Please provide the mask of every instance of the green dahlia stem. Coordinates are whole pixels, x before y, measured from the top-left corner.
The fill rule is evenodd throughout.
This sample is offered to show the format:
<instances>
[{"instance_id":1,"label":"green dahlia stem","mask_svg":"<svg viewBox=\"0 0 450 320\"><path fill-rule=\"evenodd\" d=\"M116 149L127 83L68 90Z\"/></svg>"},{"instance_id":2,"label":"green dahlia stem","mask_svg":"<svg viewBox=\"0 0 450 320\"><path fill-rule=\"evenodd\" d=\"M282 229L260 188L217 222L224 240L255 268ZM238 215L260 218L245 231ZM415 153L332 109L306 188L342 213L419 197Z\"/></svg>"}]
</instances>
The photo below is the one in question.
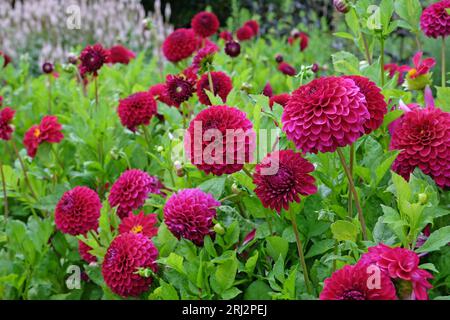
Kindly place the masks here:
<instances>
[{"instance_id":1,"label":"green dahlia stem","mask_svg":"<svg viewBox=\"0 0 450 320\"><path fill-rule=\"evenodd\" d=\"M367 41L367 39L362 31L361 33L360 31L365 51L366 58L370 66L372 63L372 59L370 55L369 48Z\"/></svg>"},{"instance_id":2,"label":"green dahlia stem","mask_svg":"<svg viewBox=\"0 0 450 320\"><path fill-rule=\"evenodd\" d=\"M51 114L52 108L52 81L51 77L54 76L50 74L49 76L48 74L48 114Z\"/></svg>"},{"instance_id":3,"label":"green dahlia stem","mask_svg":"<svg viewBox=\"0 0 450 320\"><path fill-rule=\"evenodd\" d=\"M445 44L445 37L442 37L441 56L441 69L442 75L441 73L442 81L442 87L446 88L446 71L445 50L446 49Z\"/></svg>"},{"instance_id":4,"label":"green dahlia stem","mask_svg":"<svg viewBox=\"0 0 450 320\"><path fill-rule=\"evenodd\" d=\"M7 195L6 184L3 168L3 164L0 156L0 173L2 181L3 194L4 202L4 213L5 221L7 220L9 215L9 211Z\"/></svg>"},{"instance_id":5,"label":"green dahlia stem","mask_svg":"<svg viewBox=\"0 0 450 320\"><path fill-rule=\"evenodd\" d=\"M14 139L11 139L11 142L14 150L18 158L20 164L22 168L24 174L24 178L27 185L31 193L33 198L36 200L38 200L38 198L33 188L29 179L28 174L26 167L14 141Z\"/></svg>"},{"instance_id":6,"label":"green dahlia stem","mask_svg":"<svg viewBox=\"0 0 450 320\"><path fill-rule=\"evenodd\" d=\"M380 70L381 82L381 86L383 87L385 83L385 79L384 62L384 39L382 35L380 35Z\"/></svg>"},{"instance_id":7,"label":"green dahlia stem","mask_svg":"<svg viewBox=\"0 0 450 320\"><path fill-rule=\"evenodd\" d=\"M98 111L99 100L98 91L98 81L97 76L94 76L94 83L95 93L95 97L96 111Z\"/></svg>"},{"instance_id":8,"label":"green dahlia stem","mask_svg":"<svg viewBox=\"0 0 450 320\"><path fill-rule=\"evenodd\" d=\"M303 271L304 279L308 294L312 295L312 287L309 278L308 271L305 259L303 252L302 242L301 242L299 233L296 220L295 214L292 210L288 210L290 211L291 220L296 240L298 252Z\"/></svg>"},{"instance_id":9,"label":"green dahlia stem","mask_svg":"<svg viewBox=\"0 0 450 320\"><path fill-rule=\"evenodd\" d=\"M353 218L353 208L352 193L350 189L348 191L348 214L350 218ZM354 159L355 153L354 147L354 144L353 143L350 147L350 172L353 178Z\"/></svg>"},{"instance_id":10,"label":"green dahlia stem","mask_svg":"<svg viewBox=\"0 0 450 320\"><path fill-rule=\"evenodd\" d=\"M212 78L211 71L209 71L208 74L208 78L210 90L213 95L215 95L214 90L214 88Z\"/></svg>"},{"instance_id":11,"label":"green dahlia stem","mask_svg":"<svg viewBox=\"0 0 450 320\"><path fill-rule=\"evenodd\" d=\"M348 180L350 189L353 194L354 199L356 208L357 208L358 216L361 226L363 238L365 240L367 240L367 234L365 220L363 214L362 209L360 205L359 199L350 170L347 166L346 163L345 158L341 150L338 147L337 152L338 154Z\"/></svg>"}]
</instances>

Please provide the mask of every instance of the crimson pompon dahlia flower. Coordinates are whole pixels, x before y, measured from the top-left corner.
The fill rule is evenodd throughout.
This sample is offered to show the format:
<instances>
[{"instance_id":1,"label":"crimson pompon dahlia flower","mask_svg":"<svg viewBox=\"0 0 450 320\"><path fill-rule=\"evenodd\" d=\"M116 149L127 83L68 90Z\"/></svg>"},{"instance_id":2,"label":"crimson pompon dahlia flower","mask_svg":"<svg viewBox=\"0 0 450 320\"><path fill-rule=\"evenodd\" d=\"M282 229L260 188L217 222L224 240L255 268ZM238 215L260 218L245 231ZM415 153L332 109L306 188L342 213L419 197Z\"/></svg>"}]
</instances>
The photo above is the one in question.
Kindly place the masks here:
<instances>
[{"instance_id":1,"label":"crimson pompon dahlia flower","mask_svg":"<svg viewBox=\"0 0 450 320\"><path fill-rule=\"evenodd\" d=\"M395 127L390 144L390 150L402 150L396 159L393 164L393 170L401 175L408 180L410 175L416 167L420 168L424 173L432 177L438 186L442 188L450 187L450 113L442 111L440 108L429 107L425 108L416 108L404 114L402 118Z\"/></svg>"},{"instance_id":2,"label":"crimson pompon dahlia flower","mask_svg":"<svg viewBox=\"0 0 450 320\"><path fill-rule=\"evenodd\" d=\"M117 236L111 243L107 251L102 264L102 274L106 284L114 293L124 297L137 296L148 290L153 280L153 277L144 277L138 274L139 269L150 269L154 272L158 271L156 260L158 256L158 251L151 240L143 234L128 232Z\"/></svg>"},{"instance_id":3,"label":"crimson pompon dahlia flower","mask_svg":"<svg viewBox=\"0 0 450 320\"><path fill-rule=\"evenodd\" d=\"M303 32L299 32L297 31L293 33L293 35L288 38L288 42L291 46L295 43L298 38L299 40L300 51L304 51L308 46L309 42L309 38L307 34Z\"/></svg>"},{"instance_id":4,"label":"crimson pompon dahlia flower","mask_svg":"<svg viewBox=\"0 0 450 320\"><path fill-rule=\"evenodd\" d=\"M137 169L133 169L123 172L122 174L114 183L111 188L108 200L111 207L117 207L117 214L122 219L130 214L132 210L137 209L142 206L150 193L160 194L160 183L157 178L149 175L145 172Z\"/></svg>"},{"instance_id":5,"label":"crimson pompon dahlia flower","mask_svg":"<svg viewBox=\"0 0 450 320\"><path fill-rule=\"evenodd\" d=\"M369 285L371 282L369 277L373 274L373 272L369 272L368 265L358 264L356 265L346 265L341 269L334 272L330 278L325 279L324 283L324 287L319 297L322 300L397 300L395 286L387 275L383 273L380 274L379 286L374 283L373 287Z\"/></svg>"},{"instance_id":6,"label":"crimson pompon dahlia flower","mask_svg":"<svg viewBox=\"0 0 450 320\"><path fill-rule=\"evenodd\" d=\"M80 73L83 75L87 73L94 74L92 75L97 76L99 71L103 65L108 61L109 51L100 44L96 44L93 46L87 46L81 53L79 58L81 62L80 67Z\"/></svg>"},{"instance_id":7,"label":"crimson pompon dahlia flower","mask_svg":"<svg viewBox=\"0 0 450 320\"><path fill-rule=\"evenodd\" d=\"M45 142L52 143L58 143L65 137L61 131L62 127L58 120L56 116L44 116L39 125L34 125L25 133L23 141L27 151L27 153L30 157L34 158L36 154L39 145Z\"/></svg>"},{"instance_id":8,"label":"crimson pompon dahlia flower","mask_svg":"<svg viewBox=\"0 0 450 320\"><path fill-rule=\"evenodd\" d=\"M219 37L220 38L228 42L228 41L232 41L233 40L233 36L231 32L227 30L223 30L225 31L220 32Z\"/></svg>"},{"instance_id":9,"label":"crimson pompon dahlia flower","mask_svg":"<svg viewBox=\"0 0 450 320\"><path fill-rule=\"evenodd\" d=\"M219 46L218 48L216 44L209 44L211 45L206 45L202 48L200 49L194 57L192 63L192 67L193 67L201 72L203 72L207 71L209 66L212 64L214 58L215 52L216 54L219 50Z\"/></svg>"},{"instance_id":10,"label":"crimson pompon dahlia flower","mask_svg":"<svg viewBox=\"0 0 450 320\"><path fill-rule=\"evenodd\" d=\"M158 229L156 226L157 220L157 214L149 214L145 215L142 211L137 215L130 213L127 217L123 218L119 226L119 232L120 234L128 232L137 233L141 233L147 237L151 238L157 235Z\"/></svg>"},{"instance_id":11,"label":"crimson pompon dahlia flower","mask_svg":"<svg viewBox=\"0 0 450 320\"><path fill-rule=\"evenodd\" d=\"M225 103L228 95L232 89L232 83L231 79L228 75L221 71L214 72L210 72L212 85L214 94L216 96L218 95L222 100ZM197 83L197 94L199 98L200 103L207 105L212 105L207 95L205 90L211 91L211 88L209 80L208 72L202 75Z\"/></svg>"},{"instance_id":12,"label":"crimson pompon dahlia flower","mask_svg":"<svg viewBox=\"0 0 450 320\"><path fill-rule=\"evenodd\" d=\"M287 63L282 61L278 65L278 70L284 74L290 76L295 76L297 73L296 69L294 67Z\"/></svg>"},{"instance_id":13,"label":"crimson pompon dahlia flower","mask_svg":"<svg viewBox=\"0 0 450 320\"><path fill-rule=\"evenodd\" d=\"M152 94L148 92L137 92L119 101L118 112L119 117L123 126L134 132L138 126L143 125L149 125L151 119L157 112L157 105L154 99Z\"/></svg>"},{"instance_id":14,"label":"crimson pompon dahlia flower","mask_svg":"<svg viewBox=\"0 0 450 320\"><path fill-rule=\"evenodd\" d=\"M202 246L204 241L205 236L214 234L213 229L213 220L216 216L216 207L220 206L220 202L214 199L212 195L206 193L199 189L183 189L172 195L167 201L164 207L164 221L168 228L178 239L183 238L190 240L198 246Z\"/></svg>"},{"instance_id":15,"label":"crimson pompon dahlia flower","mask_svg":"<svg viewBox=\"0 0 450 320\"><path fill-rule=\"evenodd\" d=\"M288 102L290 98L290 95L287 93L282 93L280 94L271 96L269 100L269 105L271 109L275 103L276 103L282 106L283 107L285 107Z\"/></svg>"},{"instance_id":16,"label":"crimson pompon dahlia flower","mask_svg":"<svg viewBox=\"0 0 450 320\"><path fill-rule=\"evenodd\" d=\"M0 139L5 140L10 140L12 136L14 129L11 123L14 117L16 111L8 107L6 107L0 110ZM1 100L0 102L0 108L1 106Z\"/></svg>"},{"instance_id":17,"label":"crimson pompon dahlia flower","mask_svg":"<svg viewBox=\"0 0 450 320\"><path fill-rule=\"evenodd\" d=\"M361 92L365 97L367 103L367 107L370 117L371 118L363 124L366 135L373 131L380 127L383 121L384 116L387 112L387 104L385 101L384 97L381 93L381 89L373 82L369 79L365 77L355 75L351 76L346 76L346 78L352 79L359 88Z\"/></svg>"},{"instance_id":18,"label":"crimson pompon dahlia flower","mask_svg":"<svg viewBox=\"0 0 450 320\"><path fill-rule=\"evenodd\" d=\"M339 147L349 145L358 139L364 132L364 123L370 118L365 97L353 80L347 78L330 76L316 79L294 91L284 109L282 117L283 129L289 139L295 143L297 148L305 152L333 152Z\"/></svg>"},{"instance_id":19,"label":"crimson pompon dahlia flower","mask_svg":"<svg viewBox=\"0 0 450 320\"><path fill-rule=\"evenodd\" d=\"M264 207L273 209L280 213L282 208L288 211L290 202L300 202L300 195L310 195L316 193L317 189L314 177L309 174L314 171L314 166L307 160L302 157L302 155L291 150L281 150L269 154L256 166L253 181L256 186L255 193L261 201Z\"/></svg>"},{"instance_id":20,"label":"crimson pompon dahlia flower","mask_svg":"<svg viewBox=\"0 0 450 320\"><path fill-rule=\"evenodd\" d=\"M195 33L201 37L206 38L215 34L218 30L220 25L219 21L217 17L214 13L204 11L198 13L192 18L191 22L191 26Z\"/></svg>"},{"instance_id":21,"label":"crimson pompon dahlia flower","mask_svg":"<svg viewBox=\"0 0 450 320\"><path fill-rule=\"evenodd\" d=\"M66 192L65 192L56 205L55 214L55 222L56 226L61 232L75 236L78 235L85 234L91 230L96 230L98 227L98 222L100 215L101 203L97 193L89 188L82 186L78 186Z\"/></svg>"},{"instance_id":22,"label":"crimson pompon dahlia flower","mask_svg":"<svg viewBox=\"0 0 450 320\"><path fill-rule=\"evenodd\" d=\"M135 53L129 49L121 45L115 45L108 50L109 54L106 60L106 63L110 63L114 64L118 63L125 64L129 64L130 61L136 57Z\"/></svg>"},{"instance_id":23,"label":"crimson pompon dahlia flower","mask_svg":"<svg viewBox=\"0 0 450 320\"><path fill-rule=\"evenodd\" d=\"M236 31L236 36L239 41L244 41L252 39L254 37L254 33L252 28L248 26L245 25L241 27Z\"/></svg>"},{"instance_id":24,"label":"crimson pompon dahlia flower","mask_svg":"<svg viewBox=\"0 0 450 320\"><path fill-rule=\"evenodd\" d=\"M167 94L170 100L174 102L176 105L180 105L182 103L188 100L192 97L195 90L195 80L190 78L183 74L177 75L170 75L172 74L166 76L166 82Z\"/></svg>"},{"instance_id":25,"label":"crimson pompon dahlia flower","mask_svg":"<svg viewBox=\"0 0 450 320\"><path fill-rule=\"evenodd\" d=\"M239 171L243 168L244 163L251 161L255 147L255 134L251 121L247 118L245 113L236 108L224 105L219 106L212 106L200 112L191 122L187 131L184 142L187 156L191 161L199 170L216 175L229 174Z\"/></svg>"},{"instance_id":26,"label":"crimson pompon dahlia flower","mask_svg":"<svg viewBox=\"0 0 450 320\"><path fill-rule=\"evenodd\" d=\"M442 37L447 37L450 33L450 14L447 12L450 8L450 0L444 0L432 4L423 10L420 20L420 25L422 30L428 38L429 37L435 38Z\"/></svg>"},{"instance_id":27,"label":"crimson pompon dahlia flower","mask_svg":"<svg viewBox=\"0 0 450 320\"><path fill-rule=\"evenodd\" d=\"M259 23L255 20L249 20L244 23L244 26L250 27L252 29L253 33L254 37L255 36L259 33Z\"/></svg>"},{"instance_id":28,"label":"crimson pompon dahlia flower","mask_svg":"<svg viewBox=\"0 0 450 320\"><path fill-rule=\"evenodd\" d=\"M80 256L85 262L90 263L97 262L97 257L96 257L89 252L93 249L88 245L83 242L84 241L79 240L78 243L78 249Z\"/></svg>"},{"instance_id":29,"label":"crimson pompon dahlia flower","mask_svg":"<svg viewBox=\"0 0 450 320\"><path fill-rule=\"evenodd\" d=\"M173 106L178 107L180 105L171 100L169 94L168 96L167 88L165 83L161 83L153 85L149 89L149 93L153 96L155 100L159 101L169 106Z\"/></svg>"},{"instance_id":30,"label":"crimson pompon dahlia flower","mask_svg":"<svg viewBox=\"0 0 450 320\"><path fill-rule=\"evenodd\" d=\"M392 248L384 244L380 244L376 246L368 248L368 252L362 255L358 264L361 264L365 266L371 265L375 265L396 283L402 292L398 292L401 298L417 300L427 300L428 298L427 290L433 287L428 281L432 276L429 272L419 268L419 256L414 252L404 248ZM406 283L411 285L401 285Z\"/></svg>"},{"instance_id":31,"label":"crimson pompon dahlia flower","mask_svg":"<svg viewBox=\"0 0 450 320\"><path fill-rule=\"evenodd\" d=\"M231 40L227 42L226 42L224 50L227 55L233 58L239 56L239 55L241 51L241 47L240 45L237 41Z\"/></svg>"},{"instance_id":32,"label":"crimson pompon dahlia flower","mask_svg":"<svg viewBox=\"0 0 450 320\"><path fill-rule=\"evenodd\" d=\"M192 29L179 28L172 32L164 41L162 47L163 53L166 58L170 61L175 63L179 61L183 60L189 57L196 51L197 47L197 43L195 34Z\"/></svg>"}]
</instances>

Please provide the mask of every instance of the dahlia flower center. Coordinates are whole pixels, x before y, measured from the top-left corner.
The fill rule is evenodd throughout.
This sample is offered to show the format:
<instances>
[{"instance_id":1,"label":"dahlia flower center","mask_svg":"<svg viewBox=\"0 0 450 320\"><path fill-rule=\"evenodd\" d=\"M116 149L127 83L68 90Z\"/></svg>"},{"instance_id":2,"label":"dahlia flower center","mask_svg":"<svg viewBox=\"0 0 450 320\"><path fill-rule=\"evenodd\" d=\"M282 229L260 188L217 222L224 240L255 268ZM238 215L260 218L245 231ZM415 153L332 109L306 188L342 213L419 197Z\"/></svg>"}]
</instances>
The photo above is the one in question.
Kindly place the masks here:
<instances>
[{"instance_id":1,"label":"dahlia flower center","mask_svg":"<svg viewBox=\"0 0 450 320\"><path fill-rule=\"evenodd\" d=\"M276 174L271 176L267 176L267 181L273 190L284 192L288 191L295 186L295 183L292 172L289 168L282 166L280 166L277 173Z\"/></svg>"},{"instance_id":2,"label":"dahlia flower center","mask_svg":"<svg viewBox=\"0 0 450 320\"><path fill-rule=\"evenodd\" d=\"M365 297L365 295L359 291L355 290L351 290L344 292L344 294L342 296L342 300L366 300Z\"/></svg>"},{"instance_id":3,"label":"dahlia flower center","mask_svg":"<svg viewBox=\"0 0 450 320\"><path fill-rule=\"evenodd\" d=\"M38 138L40 136L41 132L39 128L36 128L34 131L34 137Z\"/></svg>"},{"instance_id":4,"label":"dahlia flower center","mask_svg":"<svg viewBox=\"0 0 450 320\"><path fill-rule=\"evenodd\" d=\"M135 225L137 226L133 226L133 229L132 227L131 232L137 234L137 233L141 233L143 230L143 226L141 225Z\"/></svg>"},{"instance_id":5,"label":"dahlia flower center","mask_svg":"<svg viewBox=\"0 0 450 320\"><path fill-rule=\"evenodd\" d=\"M414 77L416 75L417 71L416 69L412 69L408 71L408 75L411 77Z\"/></svg>"}]
</instances>

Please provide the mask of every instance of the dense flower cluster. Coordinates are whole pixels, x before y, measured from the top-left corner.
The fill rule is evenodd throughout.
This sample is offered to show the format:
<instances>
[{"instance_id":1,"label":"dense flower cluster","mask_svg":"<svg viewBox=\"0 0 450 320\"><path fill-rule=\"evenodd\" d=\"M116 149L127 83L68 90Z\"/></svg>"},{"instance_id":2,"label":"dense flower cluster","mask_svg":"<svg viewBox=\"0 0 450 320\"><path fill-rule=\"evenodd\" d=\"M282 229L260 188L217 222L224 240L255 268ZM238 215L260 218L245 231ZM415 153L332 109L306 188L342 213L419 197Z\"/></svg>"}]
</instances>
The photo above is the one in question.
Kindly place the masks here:
<instances>
[{"instance_id":1,"label":"dense flower cluster","mask_svg":"<svg viewBox=\"0 0 450 320\"><path fill-rule=\"evenodd\" d=\"M119 117L123 126L127 127L130 131L136 131L136 128L141 125L149 125L151 118L156 114L157 110L157 106L152 94L149 92L138 92L131 95L126 98L119 101L118 112Z\"/></svg>"},{"instance_id":2,"label":"dense flower cluster","mask_svg":"<svg viewBox=\"0 0 450 320\"><path fill-rule=\"evenodd\" d=\"M437 38L440 37L447 37L450 33L450 16L449 12L450 6L450 0L443 0L432 4L423 10L420 20L420 24L421 28L427 37Z\"/></svg>"}]
</instances>

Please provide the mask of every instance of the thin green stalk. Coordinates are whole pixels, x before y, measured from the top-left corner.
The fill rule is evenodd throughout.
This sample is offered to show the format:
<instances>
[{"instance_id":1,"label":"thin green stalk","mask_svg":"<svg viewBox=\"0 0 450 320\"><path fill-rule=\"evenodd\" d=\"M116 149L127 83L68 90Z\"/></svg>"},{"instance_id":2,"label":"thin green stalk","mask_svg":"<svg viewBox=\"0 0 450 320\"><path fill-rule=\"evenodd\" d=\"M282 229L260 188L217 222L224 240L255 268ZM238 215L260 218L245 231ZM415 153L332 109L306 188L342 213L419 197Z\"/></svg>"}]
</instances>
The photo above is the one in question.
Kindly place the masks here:
<instances>
[{"instance_id":1,"label":"thin green stalk","mask_svg":"<svg viewBox=\"0 0 450 320\"><path fill-rule=\"evenodd\" d=\"M247 168L243 167L242 169L247 176L249 176L252 180L253 178L253 177L249 170Z\"/></svg>"},{"instance_id":2,"label":"thin green stalk","mask_svg":"<svg viewBox=\"0 0 450 320\"><path fill-rule=\"evenodd\" d=\"M36 200L38 200L38 198L33 188L29 179L28 174L26 167L14 141L14 139L11 139L11 142L14 150L18 158L20 164L24 173L24 175L25 181L31 193L33 198Z\"/></svg>"},{"instance_id":3,"label":"thin green stalk","mask_svg":"<svg viewBox=\"0 0 450 320\"><path fill-rule=\"evenodd\" d=\"M291 209L290 212L291 220L296 240L298 252L303 271L304 279L308 294L312 295L312 287L309 278L308 271L305 259L303 252L303 249L297 225L296 218L294 213Z\"/></svg>"},{"instance_id":4,"label":"thin green stalk","mask_svg":"<svg viewBox=\"0 0 450 320\"><path fill-rule=\"evenodd\" d=\"M367 234L365 220L363 214L362 209L360 205L359 199L354 183L351 173L345 162L345 158L340 148L338 148L337 151L338 154L343 168L348 180L349 186L353 195L358 214L358 216L361 226L363 238L365 240L367 240Z\"/></svg>"},{"instance_id":5,"label":"thin green stalk","mask_svg":"<svg viewBox=\"0 0 450 320\"><path fill-rule=\"evenodd\" d=\"M350 189L348 191L348 214L351 219L353 218L353 206L352 193ZM355 153L354 147L354 144L353 143L350 147L350 172L353 178L354 159Z\"/></svg>"},{"instance_id":6,"label":"thin green stalk","mask_svg":"<svg viewBox=\"0 0 450 320\"><path fill-rule=\"evenodd\" d=\"M142 125L144 136L146 142L149 149L149 150L153 149L151 147L151 139L147 129L147 127L148 126Z\"/></svg>"},{"instance_id":7,"label":"thin green stalk","mask_svg":"<svg viewBox=\"0 0 450 320\"><path fill-rule=\"evenodd\" d=\"M4 213L5 221L8 220L9 215L9 211L7 195L6 184L3 168L3 164L0 156L0 171L2 182L3 193L4 203Z\"/></svg>"},{"instance_id":8,"label":"thin green stalk","mask_svg":"<svg viewBox=\"0 0 450 320\"><path fill-rule=\"evenodd\" d=\"M361 33L360 31L365 51L366 58L370 66L372 63L372 59L370 55L369 48L367 41L367 39L362 31Z\"/></svg>"},{"instance_id":9,"label":"thin green stalk","mask_svg":"<svg viewBox=\"0 0 450 320\"><path fill-rule=\"evenodd\" d=\"M48 74L48 114L51 114L52 112L52 81L51 77L54 76L50 74L49 76Z\"/></svg>"},{"instance_id":10,"label":"thin green stalk","mask_svg":"<svg viewBox=\"0 0 450 320\"><path fill-rule=\"evenodd\" d=\"M384 62L384 38L381 34L380 36L380 68L381 82L381 86L383 87L385 83L385 79Z\"/></svg>"},{"instance_id":11,"label":"thin green stalk","mask_svg":"<svg viewBox=\"0 0 450 320\"><path fill-rule=\"evenodd\" d=\"M208 71L208 78L210 90L213 95L215 95L214 90L214 88L212 78L211 71Z\"/></svg>"},{"instance_id":12,"label":"thin green stalk","mask_svg":"<svg viewBox=\"0 0 450 320\"><path fill-rule=\"evenodd\" d=\"M441 56L441 69L442 87L446 88L446 71L445 50L446 49L445 44L445 37L442 37Z\"/></svg>"},{"instance_id":13,"label":"thin green stalk","mask_svg":"<svg viewBox=\"0 0 450 320\"><path fill-rule=\"evenodd\" d=\"M94 76L94 81L95 93L95 97L96 111L98 111L99 100L98 91L98 81L97 76Z\"/></svg>"}]
</instances>

